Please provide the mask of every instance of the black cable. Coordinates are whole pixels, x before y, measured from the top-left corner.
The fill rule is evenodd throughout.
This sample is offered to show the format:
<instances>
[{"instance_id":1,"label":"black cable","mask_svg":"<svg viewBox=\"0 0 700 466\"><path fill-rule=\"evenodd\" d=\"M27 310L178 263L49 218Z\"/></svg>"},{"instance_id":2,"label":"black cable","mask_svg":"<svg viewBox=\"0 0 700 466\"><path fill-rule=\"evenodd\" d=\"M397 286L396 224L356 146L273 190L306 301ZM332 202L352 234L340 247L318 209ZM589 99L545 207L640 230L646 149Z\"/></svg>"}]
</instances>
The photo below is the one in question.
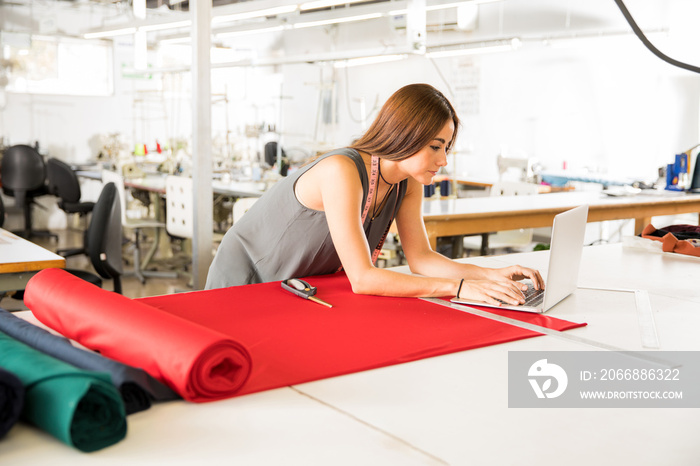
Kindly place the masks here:
<instances>
[{"instance_id":1,"label":"black cable","mask_svg":"<svg viewBox=\"0 0 700 466\"><path fill-rule=\"evenodd\" d=\"M676 60L666 55L660 51L649 41L632 17L622 0L614 0L620 10L635 34L651 52L661 59L673 65L693 72L700 73L700 67L687 64Z\"/></svg>"}]
</instances>

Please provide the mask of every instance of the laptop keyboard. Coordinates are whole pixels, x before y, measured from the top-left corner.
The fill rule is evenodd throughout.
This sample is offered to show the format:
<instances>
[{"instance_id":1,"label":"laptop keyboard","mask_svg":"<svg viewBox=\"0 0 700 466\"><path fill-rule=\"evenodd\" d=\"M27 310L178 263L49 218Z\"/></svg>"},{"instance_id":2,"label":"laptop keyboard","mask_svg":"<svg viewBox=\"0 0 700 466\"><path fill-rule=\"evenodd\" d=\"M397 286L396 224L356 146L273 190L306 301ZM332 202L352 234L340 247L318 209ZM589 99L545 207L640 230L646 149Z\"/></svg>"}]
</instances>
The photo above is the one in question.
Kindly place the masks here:
<instances>
[{"instance_id":1,"label":"laptop keyboard","mask_svg":"<svg viewBox=\"0 0 700 466\"><path fill-rule=\"evenodd\" d=\"M528 284L528 289L523 292L525 299L525 303L519 306L538 307L542 305L544 297L544 289L537 290L532 284ZM507 304L503 301L500 302Z\"/></svg>"},{"instance_id":2,"label":"laptop keyboard","mask_svg":"<svg viewBox=\"0 0 700 466\"><path fill-rule=\"evenodd\" d=\"M529 284L527 289L524 293L525 297L525 301L524 305L531 307L537 307L542 305L544 297L544 289L535 289L533 285Z\"/></svg>"}]
</instances>

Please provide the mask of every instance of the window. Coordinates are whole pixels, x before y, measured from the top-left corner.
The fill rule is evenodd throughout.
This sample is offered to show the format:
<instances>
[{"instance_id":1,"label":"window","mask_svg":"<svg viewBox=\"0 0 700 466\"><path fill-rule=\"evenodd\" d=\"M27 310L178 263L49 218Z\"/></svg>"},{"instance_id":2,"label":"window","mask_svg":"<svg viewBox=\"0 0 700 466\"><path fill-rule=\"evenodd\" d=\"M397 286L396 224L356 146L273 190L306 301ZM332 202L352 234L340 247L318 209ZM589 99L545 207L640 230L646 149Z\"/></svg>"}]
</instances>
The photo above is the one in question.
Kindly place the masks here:
<instances>
[{"instance_id":1,"label":"window","mask_svg":"<svg viewBox=\"0 0 700 466\"><path fill-rule=\"evenodd\" d=\"M18 93L65 95L105 96L113 94L113 71L112 42L78 40L37 36L30 36L25 44L3 40L3 56L9 67L7 91Z\"/></svg>"}]
</instances>

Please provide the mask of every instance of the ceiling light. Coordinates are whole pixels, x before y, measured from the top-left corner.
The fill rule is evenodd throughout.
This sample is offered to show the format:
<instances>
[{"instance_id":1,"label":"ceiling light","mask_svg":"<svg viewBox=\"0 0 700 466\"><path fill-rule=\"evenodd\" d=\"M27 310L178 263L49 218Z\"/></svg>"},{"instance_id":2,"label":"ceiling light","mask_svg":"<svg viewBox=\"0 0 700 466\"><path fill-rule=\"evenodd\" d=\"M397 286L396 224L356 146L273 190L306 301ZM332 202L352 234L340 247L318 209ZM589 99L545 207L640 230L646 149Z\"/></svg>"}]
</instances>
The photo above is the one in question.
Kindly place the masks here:
<instances>
[{"instance_id":1,"label":"ceiling light","mask_svg":"<svg viewBox=\"0 0 700 466\"><path fill-rule=\"evenodd\" d=\"M391 55L387 55L373 56L349 59L335 62L334 65L335 68L341 68L381 63L401 60L407 58L408 54L395 54Z\"/></svg>"},{"instance_id":2,"label":"ceiling light","mask_svg":"<svg viewBox=\"0 0 700 466\"><path fill-rule=\"evenodd\" d=\"M261 10L254 10L246 12L212 17L212 24L226 22L230 22L247 19L270 16L281 14L291 13L297 10L298 6L296 5L285 5L287 6L274 7Z\"/></svg>"},{"instance_id":3,"label":"ceiling light","mask_svg":"<svg viewBox=\"0 0 700 466\"><path fill-rule=\"evenodd\" d=\"M495 41L491 43L487 43L482 45L476 44L455 47L435 49L427 52L425 56L429 58L437 58L457 56L491 53L511 51L520 47L521 41L517 38L513 38L509 40L505 40Z\"/></svg>"},{"instance_id":4,"label":"ceiling light","mask_svg":"<svg viewBox=\"0 0 700 466\"><path fill-rule=\"evenodd\" d=\"M158 42L161 44L189 44L191 40L191 36L188 36L184 37L178 37L163 39Z\"/></svg>"},{"instance_id":5,"label":"ceiling light","mask_svg":"<svg viewBox=\"0 0 700 466\"><path fill-rule=\"evenodd\" d=\"M357 2L368 1L366 0L317 0L304 3L300 4L300 10L304 11L309 10L325 8L335 6L348 4L359 3Z\"/></svg>"},{"instance_id":6,"label":"ceiling light","mask_svg":"<svg viewBox=\"0 0 700 466\"><path fill-rule=\"evenodd\" d=\"M90 39L114 37L124 35L133 34L137 31L149 32L188 27L192 24L192 20L182 20L180 21L146 24L139 26L89 32L82 35L86 39ZM279 14L290 13L297 10L297 5L288 5L286 6L276 7L233 14L213 17L212 24L214 24L261 17L272 16Z\"/></svg>"},{"instance_id":7,"label":"ceiling light","mask_svg":"<svg viewBox=\"0 0 700 466\"><path fill-rule=\"evenodd\" d=\"M426 11L435 11L452 8L456 8L461 6L470 5L478 5L487 3L491 3L503 1L504 0L468 0L466 1L462 1L440 4L432 5L428 5L423 9ZM404 15L408 13L408 9L401 9L397 10L393 10L388 13L391 16L397 16Z\"/></svg>"},{"instance_id":8,"label":"ceiling light","mask_svg":"<svg viewBox=\"0 0 700 466\"><path fill-rule=\"evenodd\" d=\"M279 25L280 26L275 26L264 28L246 30L234 31L218 33L216 35L217 38L225 38L236 37L261 33L267 33L281 31L285 29L285 26Z\"/></svg>"},{"instance_id":9,"label":"ceiling light","mask_svg":"<svg viewBox=\"0 0 700 466\"><path fill-rule=\"evenodd\" d=\"M467 1L461 1L436 5L426 6L426 11L432 11L451 8L454 8L466 5L476 5L488 3L493 3L502 1L504 0L471 0Z\"/></svg>"},{"instance_id":10,"label":"ceiling light","mask_svg":"<svg viewBox=\"0 0 700 466\"><path fill-rule=\"evenodd\" d=\"M125 28L101 31L86 33L82 35L86 39L92 39L112 37L133 34L137 31L137 27L129 27Z\"/></svg>"},{"instance_id":11,"label":"ceiling light","mask_svg":"<svg viewBox=\"0 0 700 466\"><path fill-rule=\"evenodd\" d=\"M184 20L182 21L173 22L169 23L165 23L146 25L138 27L139 31L150 32L187 27L191 26L191 20Z\"/></svg>"},{"instance_id":12,"label":"ceiling light","mask_svg":"<svg viewBox=\"0 0 700 466\"><path fill-rule=\"evenodd\" d=\"M374 19L382 17L382 13L372 13L370 14L360 15L348 17L343 17L324 20L312 21L297 23L296 22L293 26L295 29L333 24L344 23L349 22L366 20L370 19Z\"/></svg>"}]
</instances>

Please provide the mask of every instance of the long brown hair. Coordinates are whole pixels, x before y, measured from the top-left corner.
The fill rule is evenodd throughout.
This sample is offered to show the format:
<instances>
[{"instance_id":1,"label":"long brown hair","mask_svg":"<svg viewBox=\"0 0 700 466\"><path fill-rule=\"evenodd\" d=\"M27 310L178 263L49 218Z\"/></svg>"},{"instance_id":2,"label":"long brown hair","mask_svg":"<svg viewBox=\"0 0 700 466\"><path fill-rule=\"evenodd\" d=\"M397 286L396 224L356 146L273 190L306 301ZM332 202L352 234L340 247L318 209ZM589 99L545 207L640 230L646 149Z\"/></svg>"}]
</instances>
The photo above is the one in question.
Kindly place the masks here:
<instances>
[{"instance_id":1,"label":"long brown hair","mask_svg":"<svg viewBox=\"0 0 700 466\"><path fill-rule=\"evenodd\" d=\"M374 121L364 135L352 144L351 148L369 153L385 159L399 161L407 158L417 153L432 141L450 119L454 122L454 131L452 139L448 144L448 149L452 148L458 132L459 120L453 107L446 97L438 90L427 84L410 84L396 91L385 103Z\"/></svg>"}]
</instances>

